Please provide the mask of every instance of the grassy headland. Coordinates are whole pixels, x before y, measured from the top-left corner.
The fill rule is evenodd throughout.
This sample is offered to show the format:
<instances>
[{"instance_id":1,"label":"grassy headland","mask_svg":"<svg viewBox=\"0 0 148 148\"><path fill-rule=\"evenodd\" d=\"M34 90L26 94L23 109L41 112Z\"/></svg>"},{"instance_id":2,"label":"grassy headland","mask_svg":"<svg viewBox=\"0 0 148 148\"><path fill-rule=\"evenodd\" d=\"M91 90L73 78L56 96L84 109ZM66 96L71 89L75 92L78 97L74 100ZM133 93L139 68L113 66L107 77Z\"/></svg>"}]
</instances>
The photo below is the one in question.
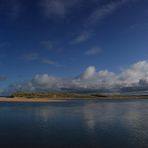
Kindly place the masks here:
<instances>
[{"instance_id":1,"label":"grassy headland","mask_svg":"<svg viewBox=\"0 0 148 148\"><path fill-rule=\"evenodd\" d=\"M56 92L17 92L8 97L0 97L0 102L45 102L58 101L75 100L91 100L96 99L94 100L113 99L144 99L148 99L148 95L112 95L104 95L97 93L93 94L93 93L88 94L86 93L74 93Z\"/></svg>"}]
</instances>

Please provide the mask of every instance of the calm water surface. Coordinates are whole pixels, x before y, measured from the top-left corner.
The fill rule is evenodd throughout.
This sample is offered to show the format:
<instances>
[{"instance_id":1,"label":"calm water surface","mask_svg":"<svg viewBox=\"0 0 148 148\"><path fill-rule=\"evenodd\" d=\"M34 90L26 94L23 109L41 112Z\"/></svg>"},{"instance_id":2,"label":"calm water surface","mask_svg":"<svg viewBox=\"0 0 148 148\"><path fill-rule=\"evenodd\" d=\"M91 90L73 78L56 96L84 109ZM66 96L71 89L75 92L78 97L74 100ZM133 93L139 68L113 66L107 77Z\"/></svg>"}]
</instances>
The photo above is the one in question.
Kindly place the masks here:
<instances>
[{"instance_id":1,"label":"calm water surface","mask_svg":"<svg viewBox=\"0 0 148 148\"><path fill-rule=\"evenodd\" d=\"M110 147L117 148L148 148L148 100L130 100L126 101L106 100L101 101L75 101L48 103L0 103L0 148L112 148Z\"/></svg>"}]
</instances>

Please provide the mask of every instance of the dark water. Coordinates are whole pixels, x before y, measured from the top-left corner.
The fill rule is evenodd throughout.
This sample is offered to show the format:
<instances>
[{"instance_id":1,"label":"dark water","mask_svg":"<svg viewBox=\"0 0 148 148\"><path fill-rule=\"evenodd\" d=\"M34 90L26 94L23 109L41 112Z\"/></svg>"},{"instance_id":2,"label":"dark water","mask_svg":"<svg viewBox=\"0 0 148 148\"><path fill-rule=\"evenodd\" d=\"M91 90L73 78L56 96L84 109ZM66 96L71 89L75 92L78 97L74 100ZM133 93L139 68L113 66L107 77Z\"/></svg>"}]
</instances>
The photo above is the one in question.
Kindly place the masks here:
<instances>
[{"instance_id":1,"label":"dark water","mask_svg":"<svg viewBox=\"0 0 148 148\"><path fill-rule=\"evenodd\" d=\"M0 103L0 148L112 148L127 148L125 147L134 148L148 148L148 100L114 101L116 100L105 100L103 101L73 101L53 103Z\"/></svg>"}]
</instances>

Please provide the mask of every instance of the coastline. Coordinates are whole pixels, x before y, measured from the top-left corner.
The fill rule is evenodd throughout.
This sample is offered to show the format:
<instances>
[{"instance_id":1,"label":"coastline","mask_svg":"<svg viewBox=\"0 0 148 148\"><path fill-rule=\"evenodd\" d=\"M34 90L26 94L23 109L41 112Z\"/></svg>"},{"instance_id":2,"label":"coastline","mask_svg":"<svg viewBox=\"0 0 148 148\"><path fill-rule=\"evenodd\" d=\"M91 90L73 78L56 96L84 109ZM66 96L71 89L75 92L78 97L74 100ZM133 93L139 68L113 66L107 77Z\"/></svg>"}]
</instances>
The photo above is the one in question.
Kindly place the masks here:
<instances>
[{"instance_id":1,"label":"coastline","mask_svg":"<svg viewBox=\"0 0 148 148\"><path fill-rule=\"evenodd\" d=\"M45 103L48 102L46 103L51 102L63 102L68 100L64 99L66 100L62 99L58 99L50 98L51 99L47 98L16 98L4 97L0 97L0 102L25 102L23 103L27 102L25 103L29 102L27 103L31 102L34 103L32 102L36 103L35 102L41 103Z\"/></svg>"},{"instance_id":2,"label":"coastline","mask_svg":"<svg viewBox=\"0 0 148 148\"><path fill-rule=\"evenodd\" d=\"M107 96L105 97L94 97L80 98L82 97L78 98L71 98L73 97L69 98L70 97L66 98L35 98L19 97L0 97L0 102L25 102L23 103L27 102L25 103L29 102L27 103L31 102L34 103L32 102L36 103L35 102L41 103L56 102L62 102L74 100L127 100L142 99L148 99L148 96Z\"/></svg>"}]
</instances>

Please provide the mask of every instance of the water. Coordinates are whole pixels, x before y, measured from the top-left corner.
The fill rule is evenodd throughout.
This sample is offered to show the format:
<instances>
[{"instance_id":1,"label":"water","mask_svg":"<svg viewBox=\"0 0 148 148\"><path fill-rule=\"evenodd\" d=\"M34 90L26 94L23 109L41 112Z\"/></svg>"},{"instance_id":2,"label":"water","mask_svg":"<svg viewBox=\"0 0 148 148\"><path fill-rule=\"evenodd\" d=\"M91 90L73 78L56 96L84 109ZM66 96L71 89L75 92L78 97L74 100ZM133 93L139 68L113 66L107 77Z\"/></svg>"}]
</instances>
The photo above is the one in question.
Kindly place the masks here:
<instances>
[{"instance_id":1,"label":"water","mask_svg":"<svg viewBox=\"0 0 148 148\"><path fill-rule=\"evenodd\" d=\"M48 103L0 103L0 148L109 148L113 147L114 148L148 148L148 100L131 100L127 101L107 100L101 101L75 101Z\"/></svg>"}]
</instances>

